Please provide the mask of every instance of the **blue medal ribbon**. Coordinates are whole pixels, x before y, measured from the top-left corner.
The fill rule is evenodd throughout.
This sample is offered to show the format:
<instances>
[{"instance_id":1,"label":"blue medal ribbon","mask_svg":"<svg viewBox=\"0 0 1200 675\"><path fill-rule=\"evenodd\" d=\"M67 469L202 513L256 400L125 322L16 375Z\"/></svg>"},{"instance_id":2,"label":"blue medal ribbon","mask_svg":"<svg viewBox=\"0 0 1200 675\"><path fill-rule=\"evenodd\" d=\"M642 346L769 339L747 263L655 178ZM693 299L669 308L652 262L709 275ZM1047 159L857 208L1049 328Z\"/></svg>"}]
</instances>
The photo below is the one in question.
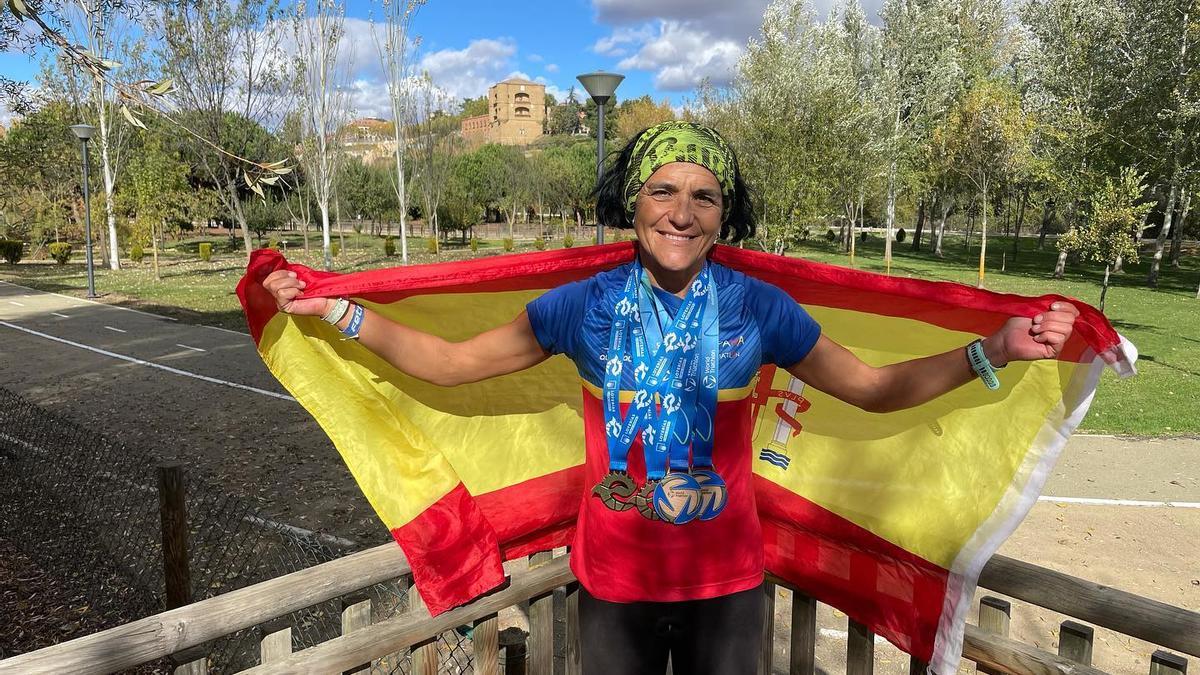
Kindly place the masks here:
<instances>
[{"instance_id":1,"label":"blue medal ribbon","mask_svg":"<svg viewBox=\"0 0 1200 675\"><path fill-rule=\"evenodd\" d=\"M715 284L707 264L690 288L688 296L673 319L651 289L643 269L636 261L619 300L615 304L605 371L604 397L605 423L611 470L626 471L628 451L635 435L642 427L648 480L660 480L668 469L686 472L692 464L711 467L713 428L717 399L718 322ZM619 405L619 394L627 340L633 344L635 395L622 424ZM656 314L658 321L643 320L643 314ZM656 397L662 408L662 414L656 414ZM646 341L654 345L652 358Z\"/></svg>"}]
</instances>

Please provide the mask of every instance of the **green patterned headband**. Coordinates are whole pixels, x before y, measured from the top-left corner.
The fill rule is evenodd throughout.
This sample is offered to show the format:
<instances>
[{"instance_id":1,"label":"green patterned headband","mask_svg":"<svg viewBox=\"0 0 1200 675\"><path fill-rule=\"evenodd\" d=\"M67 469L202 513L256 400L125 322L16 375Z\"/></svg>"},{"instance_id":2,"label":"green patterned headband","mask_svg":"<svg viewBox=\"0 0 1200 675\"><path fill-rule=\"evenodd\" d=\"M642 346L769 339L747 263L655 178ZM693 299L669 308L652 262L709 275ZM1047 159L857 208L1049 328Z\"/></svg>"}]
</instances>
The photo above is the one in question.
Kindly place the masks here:
<instances>
[{"instance_id":1,"label":"green patterned headband","mask_svg":"<svg viewBox=\"0 0 1200 675\"><path fill-rule=\"evenodd\" d=\"M626 211L632 221L635 210L637 197L642 187L655 171L667 164L675 162L686 162L703 166L713 173L721 187L723 202L722 223L729 217L733 203L735 178L738 170L735 156L727 143L714 129L698 124L681 121L668 121L646 129L636 141L626 174L626 182L624 192Z\"/></svg>"}]
</instances>

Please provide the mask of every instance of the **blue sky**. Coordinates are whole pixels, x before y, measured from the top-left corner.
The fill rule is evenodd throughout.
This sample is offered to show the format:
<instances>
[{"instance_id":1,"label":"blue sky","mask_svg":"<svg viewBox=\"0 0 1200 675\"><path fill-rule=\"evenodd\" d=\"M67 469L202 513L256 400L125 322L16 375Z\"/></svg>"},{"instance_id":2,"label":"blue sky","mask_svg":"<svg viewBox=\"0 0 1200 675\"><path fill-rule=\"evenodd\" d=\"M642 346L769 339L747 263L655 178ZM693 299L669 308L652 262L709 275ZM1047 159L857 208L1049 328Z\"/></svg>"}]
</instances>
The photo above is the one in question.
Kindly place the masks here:
<instances>
[{"instance_id":1,"label":"blue sky","mask_svg":"<svg viewBox=\"0 0 1200 675\"><path fill-rule=\"evenodd\" d=\"M547 84L548 91L562 97L575 82L575 75L598 68L627 75L617 94L619 99L648 95L680 105L705 76L718 83L727 81L749 38L756 34L769 0L559 0L551 2L523 2L519 0L430 0L417 15L412 30L423 38L419 61L439 85L457 98L482 95L490 84L516 74ZM369 21L374 3L367 0L348 0L346 50L352 54L357 93L353 104L360 115L386 116L387 105ZM0 53L0 71L12 78L34 80L38 69L37 57ZM824 16L833 0L815 0L817 13ZM871 16L881 0L863 0Z\"/></svg>"}]
</instances>

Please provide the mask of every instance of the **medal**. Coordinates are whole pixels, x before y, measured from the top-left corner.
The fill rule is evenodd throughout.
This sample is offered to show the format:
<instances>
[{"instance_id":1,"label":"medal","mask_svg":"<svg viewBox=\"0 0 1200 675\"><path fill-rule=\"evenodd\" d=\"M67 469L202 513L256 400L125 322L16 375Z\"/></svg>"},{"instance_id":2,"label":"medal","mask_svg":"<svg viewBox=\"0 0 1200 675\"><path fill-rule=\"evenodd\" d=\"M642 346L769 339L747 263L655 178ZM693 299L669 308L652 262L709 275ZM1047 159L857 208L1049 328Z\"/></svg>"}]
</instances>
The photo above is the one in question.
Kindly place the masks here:
<instances>
[{"instance_id":1,"label":"medal","mask_svg":"<svg viewBox=\"0 0 1200 675\"><path fill-rule=\"evenodd\" d=\"M632 478L625 471L615 470L605 475L603 479L593 487L592 494L598 496L606 507L615 511L624 511L635 507L634 503L627 500L635 494L636 486Z\"/></svg>"},{"instance_id":2,"label":"medal","mask_svg":"<svg viewBox=\"0 0 1200 675\"><path fill-rule=\"evenodd\" d=\"M724 509L728 499L728 491L724 480L711 468L695 469L690 473L699 486L699 496L698 517L701 521L714 519Z\"/></svg>"},{"instance_id":3,"label":"medal","mask_svg":"<svg viewBox=\"0 0 1200 675\"><path fill-rule=\"evenodd\" d=\"M672 471L659 481L654 490L653 499L654 510L663 520L678 525L686 524L701 514L701 485L688 473Z\"/></svg>"},{"instance_id":4,"label":"medal","mask_svg":"<svg viewBox=\"0 0 1200 675\"><path fill-rule=\"evenodd\" d=\"M648 480L637 493L634 499L634 502L639 512L644 517L650 520L657 521L662 519L656 511L653 504L658 481L654 480Z\"/></svg>"}]
</instances>

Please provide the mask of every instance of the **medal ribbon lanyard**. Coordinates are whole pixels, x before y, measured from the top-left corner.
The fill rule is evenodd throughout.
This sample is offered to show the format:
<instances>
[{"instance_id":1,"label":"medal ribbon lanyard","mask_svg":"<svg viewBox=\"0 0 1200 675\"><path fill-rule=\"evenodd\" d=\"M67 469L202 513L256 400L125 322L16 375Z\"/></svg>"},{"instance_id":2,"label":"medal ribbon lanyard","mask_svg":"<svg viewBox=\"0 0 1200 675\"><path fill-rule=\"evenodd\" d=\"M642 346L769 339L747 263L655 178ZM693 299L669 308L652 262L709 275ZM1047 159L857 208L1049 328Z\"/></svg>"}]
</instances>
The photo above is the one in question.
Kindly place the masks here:
<instances>
[{"instance_id":1,"label":"medal ribbon lanyard","mask_svg":"<svg viewBox=\"0 0 1200 675\"><path fill-rule=\"evenodd\" d=\"M614 307L606 365L603 396L606 438L610 460L610 471L626 471L627 457L635 435L647 422L655 417L655 396L673 374L678 380L679 362L685 362L683 345L692 345L687 351L694 351L699 330L699 320L693 334L691 318L702 316L705 293L690 293L651 360L646 344L646 334L640 318L639 285L643 271L636 261L620 298ZM627 337L633 343L635 395L622 424L619 403L620 389ZM648 474L654 480L665 474L665 455L660 469L648 464ZM708 287L707 266L702 274L705 281L701 288ZM652 445L653 438L644 438L644 445Z\"/></svg>"},{"instance_id":2,"label":"medal ribbon lanyard","mask_svg":"<svg viewBox=\"0 0 1200 675\"><path fill-rule=\"evenodd\" d=\"M688 306L681 307L673 322L663 304L646 281L643 286L661 325L671 325L671 330L662 339L663 349L682 351L682 357L675 363L670 376L660 387L662 410L650 439L643 438L648 476L652 480L661 478L667 465L673 471L688 472L692 466L707 467L712 466L713 424L717 400L718 384L717 380L718 310L715 282L707 265L691 286L688 301L696 300L695 312L688 312ZM654 322L646 321L646 331L653 341ZM683 339L673 339L668 335L683 332Z\"/></svg>"}]
</instances>

